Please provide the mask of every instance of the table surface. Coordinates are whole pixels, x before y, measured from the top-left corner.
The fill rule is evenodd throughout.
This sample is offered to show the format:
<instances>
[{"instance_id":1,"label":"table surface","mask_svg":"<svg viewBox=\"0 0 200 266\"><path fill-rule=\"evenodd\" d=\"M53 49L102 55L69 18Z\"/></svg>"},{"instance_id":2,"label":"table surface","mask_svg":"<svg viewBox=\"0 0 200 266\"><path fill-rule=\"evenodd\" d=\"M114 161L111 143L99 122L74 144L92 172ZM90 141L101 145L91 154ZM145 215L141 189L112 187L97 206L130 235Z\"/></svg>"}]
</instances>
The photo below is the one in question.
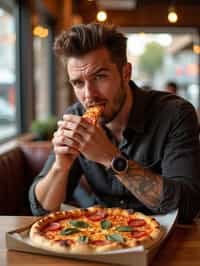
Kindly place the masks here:
<instances>
[{"instance_id":1,"label":"table surface","mask_svg":"<svg viewBox=\"0 0 200 266\"><path fill-rule=\"evenodd\" d=\"M191 225L176 225L174 229L166 240L161 247L157 254L154 258L151 264L153 266L200 266L200 222L197 222ZM8 250L6 248L5 236L5 232L7 232L22 227L26 226L33 222L35 218L31 217L17 216L0 216L0 266L14 266L18 265L23 266L28 265L32 266L43 265L53 266L66 265L70 266L74 265L79 266L99 266L112 265L109 264L93 262L81 261L70 259L39 255L31 254L20 252Z\"/></svg>"}]
</instances>

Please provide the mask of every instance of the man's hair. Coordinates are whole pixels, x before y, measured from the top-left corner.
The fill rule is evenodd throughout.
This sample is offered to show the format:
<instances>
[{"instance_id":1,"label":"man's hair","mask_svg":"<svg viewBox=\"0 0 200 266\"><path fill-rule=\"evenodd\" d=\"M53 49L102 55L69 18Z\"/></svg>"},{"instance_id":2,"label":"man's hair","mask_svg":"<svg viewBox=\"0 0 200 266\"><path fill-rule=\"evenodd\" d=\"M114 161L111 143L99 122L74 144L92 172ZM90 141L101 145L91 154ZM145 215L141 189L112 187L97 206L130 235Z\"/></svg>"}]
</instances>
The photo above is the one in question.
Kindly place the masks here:
<instances>
[{"instance_id":1,"label":"man's hair","mask_svg":"<svg viewBox=\"0 0 200 266\"><path fill-rule=\"evenodd\" d=\"M166 86L168 86L173 87L176 91L178 86L176 85L178 84L173 81L168 81L170 82L167 82Z\"/></svg>"},{"instance_id":2,"label":"man's hair","mask_svg":"<svg viewBox=\"0 0 200 266\"><path fill-rule=\"evenodd\" d=\"M166 90L169 92L176 94L178 89L178 86L176 82L172 81L168 81L166 85Z\"/></svg>"},{"instance_id":3,"label":"man's hair","mask_svg":"<svg viewBox=\"0 0 200 266\"><path fill-rule=\"evenodd\" d=\"M66 64L68 57L75 56L75 57L82 56L86 54L99 48L106 48L110 55L112 62L116 64L119 70L121 70L124 64L127 63L126 48L126 41L127 39L121 32L117 31L115 26L108 25L95 23L89 24L82 24L73 26L68 30L62 32L56 39L54 44L54 48L55 54L61 57L62 61Z\"/></svg>"}]
</instances>

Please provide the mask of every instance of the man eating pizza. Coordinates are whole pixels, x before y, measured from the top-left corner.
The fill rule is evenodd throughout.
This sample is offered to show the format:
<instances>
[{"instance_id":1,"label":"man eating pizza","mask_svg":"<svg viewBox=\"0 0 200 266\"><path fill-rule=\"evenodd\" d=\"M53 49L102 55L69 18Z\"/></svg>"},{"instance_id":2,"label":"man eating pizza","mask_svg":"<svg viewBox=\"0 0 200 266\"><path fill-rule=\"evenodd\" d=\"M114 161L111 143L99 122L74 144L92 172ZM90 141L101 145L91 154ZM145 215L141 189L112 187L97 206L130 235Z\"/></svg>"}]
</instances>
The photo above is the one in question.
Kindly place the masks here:
<instances>
[{"instance_id":1,"label":"man eating pizza","mask_svg":"<svg viewBox=\"0 0 200 266\"><path fill-rule=\"evenodd\" d=\"M52 141L53 145L53 151L40 174L36 178L31 187L29 193L31 208L34 215L42 215L54 211L59 210L61 203L70 201L77 196L80 178L84 175L93 192L88 201L82 197L79 201L81 207L98 204L105 207L118 207L140 211L147 214L164 213L179 208L179 223L189 223L198 212L200 199L200 157L197 116L192 105L182 98L165 92L153 91L142 91L131 79L131 64L127 62L126 51L126 37L113 26L92 23L87 25L76 25L65 31L56 39L54 48L57 55L62 59L69 82L73 89L78 101L68 108L65 112L62 120L58 122L58 128Z\"/></svg>"}]
</instances>

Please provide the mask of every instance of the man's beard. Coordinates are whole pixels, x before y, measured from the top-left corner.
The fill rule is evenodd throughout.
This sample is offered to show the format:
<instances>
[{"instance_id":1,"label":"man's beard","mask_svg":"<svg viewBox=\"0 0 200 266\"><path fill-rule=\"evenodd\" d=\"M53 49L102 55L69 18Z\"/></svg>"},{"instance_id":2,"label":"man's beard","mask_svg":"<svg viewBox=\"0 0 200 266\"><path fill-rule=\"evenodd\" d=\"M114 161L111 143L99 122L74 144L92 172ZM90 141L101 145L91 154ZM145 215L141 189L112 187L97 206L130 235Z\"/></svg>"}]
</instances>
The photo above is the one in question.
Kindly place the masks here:
<instances>
[{"instance_id":1,"label":"man's beard","mask_svg":"<svg viewBox=\"0 0 200 266\"><path fill-rule=\"evenodd\" d=\"M114 107L116 106L118 107L112 110L112 115L111 113L110 117L103 117L101 118L101 122L102 124L106 124L112 122L120 112L122 109L125 103L126 97L126 91L124 87L124 85L122 80L121 78L120 86L118 92L118 96L117 94L113 101L113 105Z\"/></svg>"}]
</instances>

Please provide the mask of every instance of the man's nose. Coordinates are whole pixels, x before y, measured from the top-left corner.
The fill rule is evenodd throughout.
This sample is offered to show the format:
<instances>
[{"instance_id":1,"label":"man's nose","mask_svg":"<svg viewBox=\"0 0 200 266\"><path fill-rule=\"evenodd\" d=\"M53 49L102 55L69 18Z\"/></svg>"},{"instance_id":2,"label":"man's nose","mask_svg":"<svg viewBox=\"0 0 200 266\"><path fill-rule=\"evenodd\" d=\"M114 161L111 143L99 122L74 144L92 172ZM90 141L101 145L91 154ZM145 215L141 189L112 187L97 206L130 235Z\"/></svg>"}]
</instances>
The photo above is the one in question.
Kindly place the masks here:
<instances>
[{"instance_id":1,"label":"man's nose","mask_svg":"<svg viewBox=\"0 0 200 266\"><path fill-rule=\"evenodd\" d=\"M95 89L91 82L86 82L85 85L85 89L84 90L85 94L85 98L87 99L91 99L95 94Z\"/></svg>"}]
</instances>

